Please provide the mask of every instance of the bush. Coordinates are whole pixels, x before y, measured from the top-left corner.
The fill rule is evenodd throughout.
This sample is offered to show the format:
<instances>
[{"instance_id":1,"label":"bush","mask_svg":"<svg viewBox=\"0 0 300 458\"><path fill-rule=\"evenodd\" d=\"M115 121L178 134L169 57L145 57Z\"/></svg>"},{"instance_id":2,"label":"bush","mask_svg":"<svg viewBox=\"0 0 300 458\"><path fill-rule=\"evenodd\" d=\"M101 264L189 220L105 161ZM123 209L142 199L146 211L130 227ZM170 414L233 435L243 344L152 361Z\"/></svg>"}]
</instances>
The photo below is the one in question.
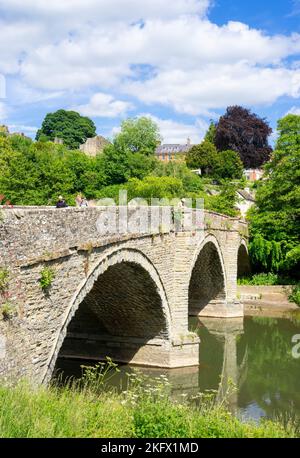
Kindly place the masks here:
<instances>
[{"instance_id":1,"label":"bush","mask_svg":"<svg viewBox=\"0 0 300 458\"><path fill-rule=\"evenodd\" d=\"M41 272L40 282L41 288L45 291L47 291L51 286L55 277L55 273L54 269L47 267L45 267Z\"/></svg>"}]
</instances>

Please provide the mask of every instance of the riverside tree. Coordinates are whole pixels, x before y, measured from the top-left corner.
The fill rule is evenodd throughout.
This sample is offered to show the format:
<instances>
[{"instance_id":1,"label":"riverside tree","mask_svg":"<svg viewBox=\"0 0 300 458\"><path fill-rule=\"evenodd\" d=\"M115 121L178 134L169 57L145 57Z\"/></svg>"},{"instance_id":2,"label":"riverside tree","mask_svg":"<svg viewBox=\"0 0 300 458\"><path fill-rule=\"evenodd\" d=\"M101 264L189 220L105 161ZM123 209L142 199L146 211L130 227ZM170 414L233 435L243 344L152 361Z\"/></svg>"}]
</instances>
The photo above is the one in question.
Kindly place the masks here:
<instances>
[{"instance_id":1,"label":"riverside tree","mask_svg":"<svg viewBox=\"0 0 300 458\"><path fill-rule=\"evenodd\" d=\"M300 254L300 116L290 114L278 121L278 131L279 135L275 150L269 163L265 165L265 179L260 183L257 193L257 208L250 213L251 223L251 239L250 250L254 263L258 269L263 270L299 272Z\"/></svg>"}]
</instances>

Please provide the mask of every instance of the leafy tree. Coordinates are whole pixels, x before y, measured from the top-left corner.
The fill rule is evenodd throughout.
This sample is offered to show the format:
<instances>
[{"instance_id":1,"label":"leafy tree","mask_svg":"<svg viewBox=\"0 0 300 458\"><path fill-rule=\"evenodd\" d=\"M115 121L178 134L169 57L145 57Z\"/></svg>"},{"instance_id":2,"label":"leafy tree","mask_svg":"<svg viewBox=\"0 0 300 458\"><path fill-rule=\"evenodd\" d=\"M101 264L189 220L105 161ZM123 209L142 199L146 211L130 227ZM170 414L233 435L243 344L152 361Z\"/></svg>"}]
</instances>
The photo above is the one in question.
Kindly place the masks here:
<instances>
[{"instance_id":1,"label":"leafy tree","mask_svg":"<svg viewBox=\"0 0 300 458\"><path fill-rule=\"evenodd\" d=\"M204 138L204 140L210 141L209 142L214 144L215 140L216 132L216 125L215 123L211 121L210 125L207 132Z\"/></svg>"},{"instance_id":2,"label":"leafy tree","mask_svg":"<svg viewBox=\"0 0 300 458\"><path fill-rule=\"evenodd\" d=\"M243 176L243 165L238 154L235 151L229 150L218 153L216 161L213 165L213 176L219 179L241 179Z\"/></svg>"},{"instance_id":3,"label":"leafy tree","mask_svg":"<svg viewBox=\"0 0 300 458\"><path fill-rule=\"evenodd\" d=\"M258 269L266 269L275 271L288 270L292 273L299 271L300 253L299 245L300 223L300 116L294 115L289 115L278 121L278 131L279 135L275 150L270 161L265 167L265 178L258 187L257 196L257 208L251 212L249 216L251 223L251 240L250 249L253 261Z\"/></svg>"},{"instance_id":4,"label":"leafy tree","mask_svg":"<svg viewBox=\"0 0 300 458\"><path fill-rule=\"evenodd\" d=\"M196 193L203 190L203 184L201 178L190 170L185 163L178 162L172 161L166 163L159 161L153 172L153 175L162 177L163 176L170 176L182 180L183 185L185 192L190 193Z\"/></svg>"},{"instance_id":5,"label":"leafy tree","mask_svg":"<svg viewBox=\"0 0 300 458\"><path fill-rule=\"evenodd\" d=\"M47 141L53 141L56 137L62 139L67 147L71 149L76 149L88 139L86 138L94 137L96 134L96 127L92 120L86 117L81 116L79 113L73 111L59 110L54 113L47 114L42 124L41 129L37 131L36 140Z\"/></svg>"},{"instance_id":6,"label":"leafy tree","mask_svg":"<svg viewBox=\"0 0 300 458\"><path fill-rule=\"evenodd\" d=\"M257 168L262 166L265 162L269 160L272 150L268 143L268 138L272 131L265 119L260 118L249 110L239 106L232 106L227 108L226 114L222 116L216 126L216 130L214 144L219 151L233 150L238 152L245 168Z\"/></svg>"},{"instance_id":7,"label":"leafy tree","mask_svg":"<svg viewBox=\"0 0 300 458\"><path fill-rule=\"evenodd\" d=\"M186 163L189 168L195 168L193 169L199 168L202 170L202 174L208 174L212 172L213 167L217 160L217 156L218 154L215 146L211 142L204 140L201 144L193 146L189 151L186 157Z\"/></svg>"},{"instance_id":8,"label":"leafy tree","mask_svg":"<svg viewBox=\"0 0 300 458\"><path fill-rule=\"evenodd\" d=\"M171 199L177 197L182 197L184 193L183 185L181 180L177 178L171 177L161 177L149 176L141 180L135 179L137 178L130 179L126 187L128 191L128 197L131 199L137 197L139 197L150 200L152 198L160 198L158 199L166 198Z\"/></svg>"},{"instance_id":9,"label":"leafy tree","mask_svg":"<svg viewBox=\"0 0 300 458\"><path fill-rule=\"evenodd\" d=\"M119 151L129 151L133 153L140 153L144 155L153 155L157 146L161 140L159 129L156 123L147 117L142 117L138 118L124 120L121 126L121 132L115 137L114 144L115 148Z\"/></svg>"}]
</instances>

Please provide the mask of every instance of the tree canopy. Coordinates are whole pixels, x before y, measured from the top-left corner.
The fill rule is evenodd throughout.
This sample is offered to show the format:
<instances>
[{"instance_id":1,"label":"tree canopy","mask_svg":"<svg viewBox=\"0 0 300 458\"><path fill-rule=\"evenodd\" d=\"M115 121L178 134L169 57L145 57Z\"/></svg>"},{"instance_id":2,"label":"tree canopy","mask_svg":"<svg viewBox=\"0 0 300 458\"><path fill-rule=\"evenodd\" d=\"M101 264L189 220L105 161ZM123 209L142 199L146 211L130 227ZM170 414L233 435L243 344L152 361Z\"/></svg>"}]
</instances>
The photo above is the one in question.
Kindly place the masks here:
<instances>
[{"instance_id":1,"label":"tree canopy","mask_svg":"<svg viewBox=\"0 0 300 458\"><path fill-rule=\"evenodd\" d=\"M216 126L215 138L214 143L216 147L219 151L232 150L238 152L245 168L256 168L260 167L269 160L272 150L268 142L268 138L272 132L272 130L266 121L247 109L239 106L232 106L227 108L225 115L221 117Z\"/></svg>"},{"instance_id":2,"label":"tree canopy","mask_svg":"<svg viewBox=\"0 0 300 458\"><path fill-rule=\"evenodd\" d=\"M214 165L217 160L217 156L218 154L216 148L212 143L205 139L201 144L193 146L189 151L186 157L186 163L189 168L200 169L202 170L202 174L209 174L211 171Z\"/></svg>"},{"instance_id":3,"label":"tree canopy","mask_svg":"<svg viewBox=\"0 0 300 458\"><path fill-rule=\"evenodd\" d=\"M258 267L276 271L284 269L297 270L300 260L300 135L300 116L294 115L289 115L278 121L278 131L279 135L275 150L270 161L265 167L265 176L258 188L257 195L257 207L250 216L251 220L251 243L250 247L253 259Z\"/></svg>"},{"instance_id":4,"label":"tree canopy","mask_svg":"<svg viewBox=\"0 0 300 458\"><path fill-rule=\"evenodd\" d=\"M121 127L121 132L115 137L114 146L118 151L129 151L133 153L140 153L144 155L153 155L157 146L161 140L158 126L154 121L147 117L138 117L140 118L128 119L122 122Z\"/></svg>"},{"instance_id":5,"label":"tree canopy","mask_svg":"<svg viewBox=\"0 0 300 458\"><path fill-rule=\"evenodd\" d=\"M36 140L47 141L52 141L56 138L62 139L66 147L70 149L78 149L81 144L85 143L86 139L96 136L96 127L93 121L87 117L83 117L79 113L72 111L61 110L47 114L42 124L41 130L39 129L36 136Z\"/></svg>"}]
</instances>

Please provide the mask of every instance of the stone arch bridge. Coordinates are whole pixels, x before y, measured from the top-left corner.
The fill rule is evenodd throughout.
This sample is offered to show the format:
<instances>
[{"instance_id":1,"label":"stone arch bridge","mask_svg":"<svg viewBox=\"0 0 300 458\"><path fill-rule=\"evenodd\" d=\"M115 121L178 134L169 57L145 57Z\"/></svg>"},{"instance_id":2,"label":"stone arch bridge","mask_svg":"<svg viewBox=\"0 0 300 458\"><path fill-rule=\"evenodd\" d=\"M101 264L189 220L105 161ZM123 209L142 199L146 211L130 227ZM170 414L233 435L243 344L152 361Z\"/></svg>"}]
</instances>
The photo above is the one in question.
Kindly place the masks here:
<instances>
[{"instance_id":1,"label":"stone arch bridge","mask_svg":"<svg viewBox=\"0 0 300 458\"><path fill-rule=\"evenodd\" d=\"M188 327L188 315L231 318L243 316L243 307L236 296L237 272L247 270L247 246L248 232L246 222L211 212L204 212L202 231L183 230L177 232L173 224L165 230L160 224L159 229L143 233L98 234L97 222L107 209L100 207L75 209L29 208L0 209L0 272L8 273L8 283L2 282L0 293L1 308L8 306L9 315L0 321L0 376L19 378L26 375L38 382L46 382L51 378L58 356L100 360L108 356L117 361L168 368L198 365L199 339ZM41 276L53 272L53 280L46 290L41 287Z\"/></svg>"}]
</instances>

